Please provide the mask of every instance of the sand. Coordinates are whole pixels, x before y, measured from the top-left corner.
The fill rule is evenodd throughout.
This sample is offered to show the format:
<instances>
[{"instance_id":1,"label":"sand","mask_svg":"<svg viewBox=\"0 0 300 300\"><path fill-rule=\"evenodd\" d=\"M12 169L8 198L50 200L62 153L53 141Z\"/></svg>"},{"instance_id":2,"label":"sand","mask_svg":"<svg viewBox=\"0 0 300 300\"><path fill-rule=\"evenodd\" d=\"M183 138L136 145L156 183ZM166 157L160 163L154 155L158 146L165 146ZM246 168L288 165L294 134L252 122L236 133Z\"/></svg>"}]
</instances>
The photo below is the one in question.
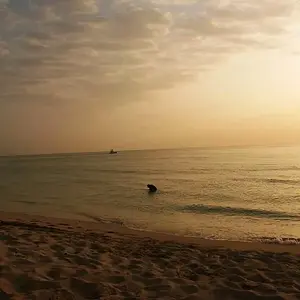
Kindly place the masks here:
<instances>
[{"instance_id":1,"label":"sand","mask_svg":"<svg viewBox=\"0 0 300 300\"><path fill-rule=\"evenodd\" d=\"M237 242L212 241L135 231L111 224L91 223L38 217L34 216L0 213L0 299L36 299L49 300L63 299L67 300L78 299L225 299L300 299L300 246L269 245Z\"/></svg>"}]
</instances>

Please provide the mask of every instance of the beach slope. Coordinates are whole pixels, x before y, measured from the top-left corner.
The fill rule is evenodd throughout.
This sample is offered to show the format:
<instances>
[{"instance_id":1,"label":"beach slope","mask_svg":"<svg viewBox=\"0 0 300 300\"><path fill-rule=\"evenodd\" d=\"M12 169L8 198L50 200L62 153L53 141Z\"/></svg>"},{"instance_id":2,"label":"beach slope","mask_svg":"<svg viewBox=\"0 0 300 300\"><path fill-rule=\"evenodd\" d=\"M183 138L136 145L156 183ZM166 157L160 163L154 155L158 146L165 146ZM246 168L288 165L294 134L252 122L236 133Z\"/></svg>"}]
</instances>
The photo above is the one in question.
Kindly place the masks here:
<instances>
[{"instance_id":1,"label":"beach slope","mask_svg":"<svg viewBox=\"0 0 300 300\"><path fill-rule=\"evenodd\" d=\"M194 238L185 238L154 233L133 231L116 225L53 219L17 214L0 213L0 299L39 299L43 300L100 299L251 299L300 299L300 246L289 246L201 240Z\"/></svg>"}]
</instances>

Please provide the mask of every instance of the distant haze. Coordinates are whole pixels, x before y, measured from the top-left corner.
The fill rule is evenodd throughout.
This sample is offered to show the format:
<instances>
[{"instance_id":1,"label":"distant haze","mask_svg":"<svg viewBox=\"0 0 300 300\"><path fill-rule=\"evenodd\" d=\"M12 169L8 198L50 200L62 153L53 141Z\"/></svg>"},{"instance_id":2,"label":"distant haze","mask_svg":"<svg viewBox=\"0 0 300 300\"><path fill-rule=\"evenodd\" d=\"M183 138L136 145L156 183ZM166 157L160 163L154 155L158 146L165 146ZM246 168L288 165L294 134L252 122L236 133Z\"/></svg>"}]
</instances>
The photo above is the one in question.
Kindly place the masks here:
<instances>
[{"instance_id":1,"label":"distant haze","mask_svg":"<svg viewBox=\"0 0 300 300\"><path fill-rule=\"evenodd\" d=\"M209 0L205 1L187 0L51 0L0 0L0 155L14 154L93 151L115 149L134 149L203 146L252 145L277 145L300 144L300 2L292 0L231 0L225 1Z\"/></svg>"}]
</instances>

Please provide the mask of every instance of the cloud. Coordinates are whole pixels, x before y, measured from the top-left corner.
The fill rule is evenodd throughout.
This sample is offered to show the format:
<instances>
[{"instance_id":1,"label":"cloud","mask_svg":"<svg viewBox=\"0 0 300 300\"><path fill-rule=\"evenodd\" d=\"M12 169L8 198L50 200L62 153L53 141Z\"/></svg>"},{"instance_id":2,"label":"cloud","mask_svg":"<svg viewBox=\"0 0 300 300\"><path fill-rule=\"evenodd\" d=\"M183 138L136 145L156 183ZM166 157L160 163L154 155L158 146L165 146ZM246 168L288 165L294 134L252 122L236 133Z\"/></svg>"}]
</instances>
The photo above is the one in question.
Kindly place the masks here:
<instances>
[{"instance_id":1,"label":"cloud","mask_svg":"<svg viewBox=\"0 0 300 300\"><path fill-rule=\"evenodd\" d=\"M299 12L298 2L291 0L260 0L248 1L244 0L226 1L208 0L204 1L156 0L14 0L5 1L1 0L0 8L0 101L31 101L38 98L40 102L79 101L83 100L100 101L105 104L136 100L147 91L170 88L176 85L191 80L205 69L214 67L220 61L237 52L278 46L285 35L295 14Z\"/></svg>"}]
</instances>

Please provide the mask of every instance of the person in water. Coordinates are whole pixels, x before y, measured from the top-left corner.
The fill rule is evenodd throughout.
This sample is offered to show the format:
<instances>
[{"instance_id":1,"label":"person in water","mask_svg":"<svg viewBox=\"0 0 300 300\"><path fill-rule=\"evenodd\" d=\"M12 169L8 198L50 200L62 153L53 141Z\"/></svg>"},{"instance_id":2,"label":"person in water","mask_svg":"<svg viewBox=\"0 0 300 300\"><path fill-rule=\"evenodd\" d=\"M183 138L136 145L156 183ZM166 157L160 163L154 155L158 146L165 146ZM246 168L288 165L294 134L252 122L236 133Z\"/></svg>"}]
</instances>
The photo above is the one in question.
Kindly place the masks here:
<instances>
[{"instance_id":1,"label":"person in water","mask_svg":"<svg viewBox=\"0 0 300 300\"><path fill-rule=\"evenodd\" d=\"M157 191L156 185L155 187L153 184L147 184L148 189L149 187L149 192L153 193Z\"/></svg>"}]
</instances>

